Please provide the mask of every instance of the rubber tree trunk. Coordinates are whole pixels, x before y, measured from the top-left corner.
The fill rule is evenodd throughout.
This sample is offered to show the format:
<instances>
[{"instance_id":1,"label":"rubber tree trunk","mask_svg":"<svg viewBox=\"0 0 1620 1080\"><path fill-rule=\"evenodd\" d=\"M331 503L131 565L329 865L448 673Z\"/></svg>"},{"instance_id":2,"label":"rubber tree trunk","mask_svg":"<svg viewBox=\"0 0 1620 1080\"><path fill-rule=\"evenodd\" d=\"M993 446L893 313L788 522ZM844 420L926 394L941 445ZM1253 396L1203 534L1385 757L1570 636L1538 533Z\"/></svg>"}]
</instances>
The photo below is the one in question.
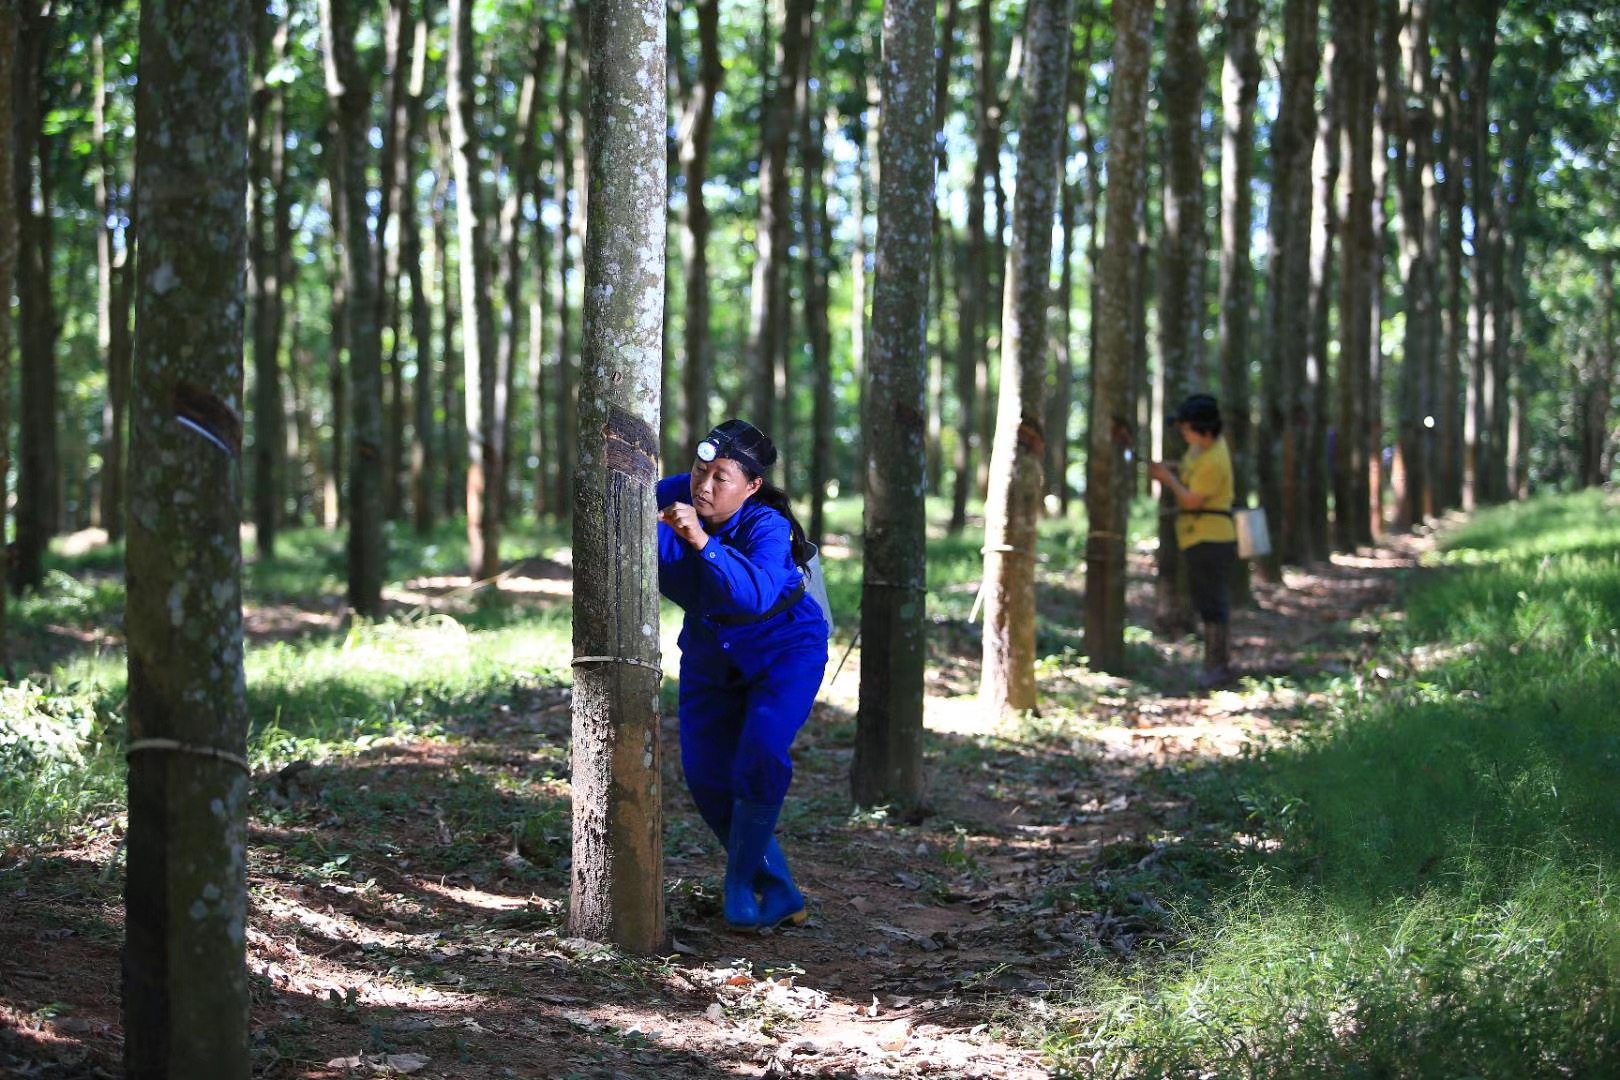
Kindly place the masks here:
<instances>
[{"instance_id":1,"label":"rubber tree trunk","mask_svg":"<svg viewBox=\"0 0 1620 1080\"><path fill-rule=\"evenodd\" d=\"M242 205L248 177L249 25L245 3L210 0L147 0L141 7L136 161L142 252L139 264L128 549L128 828L123 1008L126 1073L136 1080L245 1080L249 1075L249 995L245 957L248 776L240 581L240 524L246 220Z\"/></svg>"},{"instance_id":2,"label":"rubber tree trunk","mask_svg":"<svg viewBox=\"0 0 1620 1080\"><path fill-rule=\"evenodd\" d=\"M424 271L422 228L415 190L408 190L400 206L400 236L401 260L411 294L411 334L417 368L412 389L413 419L410 449L410 486L414 529L419 536L430 534L435 516L434 487L435 464L434 437L433 323ZM404 150L406 176L416 176L417 147L424 135L426 104L427 33L432 21L431 0L423 0L421 18L415 22L407 114L407 135Z\"/></svg>"},{"instance_id":3,"label":"rubber tree trunk","mask_svg":"<svg viewBox=\"0 0 1620 1080\"><path fill-rule=\"evenodd\" d=\"M557 236L556 292L553 306L557 313L557 382L556 429L558 433L556 464L557 496L554 504L562 516L572 512L571 486L578 438L575 373L578 369L571 353L571 300L568 281L573 261L570 245L575 219L580 216L577 200L584 199L585 192L574 189L572 177L574 173L573 123L570 102L580 97L577 88L584 85L574 58L576 40L582 32L576 27L565 32L557 44L559 77L555 126L553 130L554 170L558 183L556 195L561 215ZM581 8L578 0L574 4L576 21Z\"/></svg>"},{"instance_id":4,"label":"rubber tree trunk","mask_svg":"<svg viewBox=\"0 0 1620 1080\"><path fill-rule=\"evenodd\" d=\"M1000 132L995 117L994 24L992 18L992 0L980 0L975 19L974 79L976 109L974 119L975 156L967 209L966 265L959 284L958 311L959 326L956 389L959 405L958 452L949 530L954 536L965 528L969 499L979 490L978 461L982 447L979 397L987 379L988 349L987 309L991 303L989 241L986 230L985 204L1000 147Z\"/></svg>"},{"instance_id":5,"label":"rubber tree trunk","mask_svg":"<svg viewBox=\"0 0 1620 1080\"><path fill-rule=\"evenodd\" d=\"M812 413L810 455L810 506L809 539L820 546L826 533L825 510L828 486L833 477L833 420L831 332L828 316L829 296L829 254L832 232L827 206L833 175L829 174L824 147L826 126L814 98L808 99L801 124L802 168L800 213L806 233L802 262L806 328L811 353Z\"/></svg>"},{"instance_id":6,"label":"rubber tree trunk","mask_svg":"<svg viewBox=\"0 0 1620 1080\"><path fill-rule=\"evenodd\" d=\"M266 77L272 66L284 59L289 37L287 19L277 23L268 6L256 7L252 17L255 69L249 127L250 169L248 239L250 254L248 286L252 318L253 362L252 488L257 558L265 563L274 559L283 501L286 433L279 357L283 323L282 268L289 256L283 247L282 222L290 220L285 180L285 94L282 85L271 85Z\"/></svg>"},{"instance_id":7,"label":"rubber tree trunk","mask_svg":"<svg viewBox=\"0 0 1620 1080\"><path fill-rule=\"evenodd\" d=\"M404 498L403 468L405 416L403 323L398 284L405 256L403 203L414 196L409 166L410 82L415 37L410 0L390 0L385 33L386 78L385 109L382 125L381 167L382 179L376 234L377 244L375 306L377 325L391 330L387 368L389 389L383 446L382 499L386 520L393 521L402 517ZM396 220L394 238L388 236L389 223Z\"/></svg>"},{"instance_id":8,"label":"rubber tree trunk","mask_svg":"<svg viewBox=\"0 0 1620 1080\"><path fill-rule=\"evenodd\" d=\"M1089 528L1086 545L1085 647L1094 668L1118 672L1124 663L1126 532L1134 469L1125 454L1130 444L1134 356L1130 285L1146 181L1146 122L1147 88L1155 5L1153 0L1114 0L1115 56L1109 108L1110 174L1106 206L1106 235L1094 289L1096 352L1094 360L1092 415L1089 428L1086 501Z\"/></svg>"},{"instance_id":9,"label":"rubber tree trunk","mask_svg":"<svg viewBox=\"0 0 1620 1080\"><path fill-rule=\"evenodd\" d=\"M1212 392L1203 351L1205 256L1203 165L1200 123L1208 74L1198 42L1200 0L1167 0L1165 8L1165 58L1159 81L1165 115L1163 269L1160 305L1162 411L1168 415L1190 392ZM1161 484L1155 593L1155 627L1172 638L1195 628L1184 572L1184 561L1176 537L1177 507L1172 489ZM1177 427L1164 421L1163 457L1177 462L1188 449Z\"/></svg>"},{"instance_id":10,"label":"rubber tree trunk","mask_svg":"<svg viewBox=\"0 0 1620 1080\"><path fill-rule=\"evenodd\" d=\"M0 297L12 297L16 278L18 250L18 223L14 188L14 140L4 135L14 130L14 97L12 93L0 93ZM13 351L13 319L4 318L0 320L0 507L9 501L10 493ZM18 6L12 2L0 5L0 89L13 87L17 69L19 29ZM3 586L8 579L10 553L6 544L0 544L0 673L9 680L12 676L9 642L9 590Z\"/></svg>"},{"instance_id":11,"label":"rubber tree trunk","mask_svg":"<svg viewBox=\"0 0 1620 1080\"><path fill-rule=\"evenodd\" d=\"M497 346L497 423L500 501L503 521L509 521L514 501L512 435L513 403L520 340L526 337L523 321L523 263L521 238L525 203L537 189L539 168L537 128L542 87L553 46L541 24L537 22L530 32L529 63L520 91L514 127L515 147L513 177L499 217L500 282L503 295ZM543 232L536 230L536 240L544 240Z\"/></svg>"},{"instance_id":12,"label":"rubber tree trunk","mask_svg":"<svg viewBox=\"0 0 1620 1080\"><path fill-rule=\"evenodd\" d=\"M360 10L353 0L321 0L328 94L336 119L334 186L344 204L342 276L346 298L347 343L349 362L348 393L352 409L348 459L348 542L349 602L357 615L375 618L382 610L381 588L385 561L382 493L383 405L380 346L376 314L375 275L368 212L367 162L370 154L371 90L353 43L360 26Z\"/></svg>"},{"instance_id":13,"label":"rubber tree trunk","mask_svg":"<svg viewBox=\"0 0 1620 1080\"><path fill-rule=\"evenodd\" d=\"M102 417L102 467L100 472L98 518L110 541L122 540L124 533L126 470L125 442L132 336L129 323L132 267L128 245L134 239L133 223L119 197L113 150L107 144L107 116L108 95L103 34L99 27L91 40L96 83L92 102L94 147L97 161L95 195L103 226L97 232L98 292L98 346L107 368L107 394ZM114 254L115 234L122 226L127 242L123 253Z\"/></svg>"},{"instance_id":14,"label":"rubber tree trunk","mask_svg":"<svg viewBox=\"0 0 1620 1080\"><path fill-rule=\"evenodd\" d=\"M703 189L708 177L710 146L714 127L716 98L726 76L719 50L719 0L698 0L696 7L699 41L697 77L685 106L679 129L679 163L685 187L681 242L684 276L684 311L683 328L684 364L682 448L689 452L709 429L708 399L714 370L708 260L708 242L712 224Z\"/></svg>"},{"instance_id":15,"label":"rubber tree trunk","mask_svg":"<svg viewBox=\"0 0 1620 1080\"><path fill-rule=\"evenodd\" d=\"M815 0L787 0L783 26L775 53L773 81L762 108L758 198L759 210L755 235L757 252L752 273L747 350L751 421L780 440L786 432L773 426L777 400L777 366L786 360L779 350L785 316L781 286L788 255L785 246L790 194L787 171L788 152L792 137L795 84L804 46L801 10Z\"/></svg>"},{"instance_id":16,"label":"rubber tree trunk","mask_svg":"<svg viewBox=\"0 0 1620 1080\"><path fill-rule=\"evenodd\" d=\"M1255 457L1251 416L1250 369L1253 351L1250 314L1254 288L1250 247L1253 210L1252 187L1255 114L1261 71L1255 38L1259 12L1257 0L1229 0L1226 12L1226 53L1222 77L1224 130L1221 163L1221 239L1218 316L1219 372L1225 436L1233 461L1234 507L1246 507L1253 484ZM1251 602L1249 560L1236 560L1233 568L1232 601L1241 606Z\"/></svg>"},{"instance_id":17,"label":"rubber tree trunk","mask_svg":"<svg viewBox=\"0 0 1620 1080\"><path fill-rule=\"evenodd\" d=\"M36 2L20 4L13 93L14 134L13 189L18 225L17 293L20 373L18 486L15 519L14 561L10 567L13 592L38 587L43 582L45 549L58 528L58 433L55 347L57 319L52 291L52 229L49 136L45 135L42 72L53 34L53 18ZM34 192L37 177L41 203L36 207Z\"/></svg>"},{"instance_id":18,"label":"rubber tree trunk","mask_svg":"<svg viewBox=\"0 0 1620 1080\"><path fill-rule=\"evenodd\" d=\"M1317 121L1315 85L1320 64L1319 0L1287 0L1284 12L1284 54L1278 119L1272 134L1274 166L1272 209L1268 216L1270 264L1270 329L1264 353L1262 418L1255 446L1261 505L1265 508L1276 555L1264 567L1271 580L1281 580L1278 562L1302 563L1310 549L1305 537L1303 461L1310 431L1306 376L1310 347L1310 245L1315 220L1311 195L1311 162Z\"/></svg>"},{"instance_id":19,"label":"rubber tree trunk","mask_svg":"<svg viewBox=\"0 0 1620 1080\"><path fill-rule=\"evenodd\" d=\"M574 827L570 932L648 954L664 945L656 516L653 489L658 477L660 383L665 265L666 149L665 7L662 0L592 0L591 53L589 225L586 239L579 466L575 476L573 543L575 555L573 750Z\"/></svg>"},{"instance_id":20,"label":"rubber tree trunk","mask_svg":"<svg viewBox=\"0 0 1620 1080\"><path fill-rule=\"evenodd\" d=\"M448 70L452 156L457 198L458 255L461 304L465 319L462 338L465 412L469 459L466 486L470 575L476 580L493 578L500 570L500 478L494 314L490 291L489 252L475 108L474 82L476 63L472 30L472 0L450 0L451 35Z\"/></svg>"},{"instance_id":21,"label":"rubber tree trunk","mask_svg":"<svg viewBox=\"0 0 1620 1080\"><path fill-rule=\"evenodd\" d=\"M1431 215L1434 199L1432 96L1434 91L1429 36L1428 0L1406 0L1406 15L1402 32L1406 84L1397 98L1406 104L1399 117L1404 152L1400 191L1402 264L1404 268L1406 321L1401 370L1398 454L1401 474L1396 515L1397 526L1409 528L1433 512L1431 446L1438 330L1437 283L1434 271L1435 237Z\"/></svg>"},{"instance_id":22,"label":"rubber tree trunk","mask_svg":"<svg viewBox=\"0 0 1620 1080\"><path fill-rule=\"evenodd\" d=\"M1047 317L1051 294L1052 235L1061 171L1069 77L1071 0L1033 0L1028 11L1012 243L1006 265L1002 321L1002 364L986 511L983 582L985 615L980 700L996 716L1035 709L1035 573L1044 481L1045 432L1044 395L1047 372Z\"/></svg>"},{"instance_id":23,"label":"rubber tree trunk","mask_svg":"<svg viewBox=\"0 0 1620 1080\"><path fill-rule=\"evenodd\" d=\"M1328 440L1329 426L1331 317L1335 282L1335 250L1342 223L1338 194L1341 165L1341 136L1346 62L1339 30L1344 8L1332 6L1334 30L1325 49L1323 107L1317 126L1313 165L1313 203L1310 266L1310 334L1302 394L1307 431L1300 441L1299 483L1303 502L1299 553L1301 561L1326 559L1330 555Z\"/></svg>"},{"instance_id":24,"label":"rubber tree trunk","mask_svg":"<svg viewBox=\"0 0 1620 1080\"><path fill-rule=\"evenodd\" d=\"M869 427L865 447L864 563L860 634L863 644L855 752L851 770L851 794L858 805L916 804L922 796L923 681L926 658L926 578L925 519L927 328L930 268L930 221L934 202L933 75L935 16L932 0L892 0L883 9L881 108L876 279L863 398Z\"/></svg>"},{"instance_id":25,"label":"rubber tree trunk","mask_svg":"<svg viewBox=\"0 0 1620 1080\"><path fill-rule=\"evenodd\" d=\"M1344 94L1345 142L1349 168L1339 309L1340 370L1335 448L1334 531L1336 549L1347 552L1372 541L1369 486L1370 466L1364 434L1372 334L1371 268L1374 257L1374 214L1373 127L1376 95L1375 0L1345 0L1344 37L1337 42L1346 57Z\"/></svg>"}]
</instances>

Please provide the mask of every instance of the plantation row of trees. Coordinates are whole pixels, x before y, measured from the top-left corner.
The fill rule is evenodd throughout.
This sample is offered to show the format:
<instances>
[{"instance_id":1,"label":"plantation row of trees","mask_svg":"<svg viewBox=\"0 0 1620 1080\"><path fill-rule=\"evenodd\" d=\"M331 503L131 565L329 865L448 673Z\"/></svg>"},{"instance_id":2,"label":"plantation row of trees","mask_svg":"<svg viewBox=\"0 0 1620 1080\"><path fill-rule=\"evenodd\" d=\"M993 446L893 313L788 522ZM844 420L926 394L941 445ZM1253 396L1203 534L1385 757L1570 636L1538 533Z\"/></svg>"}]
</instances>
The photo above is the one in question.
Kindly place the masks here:
<instances>
[{"instance_id":1,"label":"plantation row of trees","mask_svg":"<svg viewBox=\"0 0 1620 1080\"><path fill-rule=\"evenodd\" d=\"M1370 0L1201 3L1057 0L758 6L594 0L561 8L516 0L106 3L0 2L0 66L11 73L10 195L0 208L0 287L15 273L18 385L0 384L0 421L17 414L15 587L38 585L48 538L92 521L128 541L131 1075L227 1075L207 1049L241 1047L245 780L238 524L244 471L262 560L286 523L316 519L349 530L349 602L359 616L380 614L387 522L466 512L475 578L499 571L502 522L524 512L575 518L575 929L646 949L661 936L655 646L636 632L655 609L650 481L678 468L712 419L742 412L777 437L817 538L835 485L865 494L861 704L853 789L863 804L913 800L920 794L925 595L923 494L951 492L953 529L985 498L984 706L1001 711L1035 706L1034 576L1038 516L1085 494L1087 652L1104 669L1123 662L1126 511L1146 457L1180 453L1161 418L1189 390L1219 388L1242 485L1271 513L1281 562L1307 562L1450 508L1513 498L1538 482L1604 482L1613 469L1615 80L1620 20L1606 5ZM1176 564L1162 544L1160 597L1174 597Z\"/></svg>"},{"instance_id":2,"label":"plantation row of trees","mask_svg":"<svg viewBox=\"0 0 1620 1080\"><path fill-rule=\"evenodd\" d=\"M1284 561L1307 560L1448 507L1507 498L1537 483L1600 482L1614 453L1603 389L1612 380L1613 16L1607 5L1363 0L1353 3L1063 4L1048 31L1022 0L939 3L929 77L936 185L928 251L930 324L923 415L928 490L952 496L954 528L987 490L1003 369L1040 368L1043 489L1064 509L1108 467L1086 443L1123 422L1141 456L1161 450L1158 417L1188 388L1215 389L1231 409L1242 482L1272 511ZM499 566L499 521L518 513L568 515L577 430L589 73L587 5L512 0L268 0L251 8L248 484L263 553L287 522L350 524L356 532L355 604L374 610L381 522L471 513L476 574ZM744 413L785 442L788 482L820 530L822 497L860 488L862 379L871 353L880 6L848 0L771 5L682 0L669 6L669 244L660 443L671 468L718 415ZM13 182L19 218L16 583L37 584L46 539L92 523L122 532L134 250L135 4L84 0L22 0L15 49ZM996 302L1013 270L1018 187L1052 193L1053 237L1032 240L1055 285L1033 342ZM1113 275L1102 270L1108 212L1137 235ZM1019 162L1049 123L1054 176L1020 177ZM1019 88L1044 62L1062 65L1036 108ZM1097 318L1117 284L1120 318ZM367 468L351 473L349 443L362 445Z\"/></svg>"}]
</instances>

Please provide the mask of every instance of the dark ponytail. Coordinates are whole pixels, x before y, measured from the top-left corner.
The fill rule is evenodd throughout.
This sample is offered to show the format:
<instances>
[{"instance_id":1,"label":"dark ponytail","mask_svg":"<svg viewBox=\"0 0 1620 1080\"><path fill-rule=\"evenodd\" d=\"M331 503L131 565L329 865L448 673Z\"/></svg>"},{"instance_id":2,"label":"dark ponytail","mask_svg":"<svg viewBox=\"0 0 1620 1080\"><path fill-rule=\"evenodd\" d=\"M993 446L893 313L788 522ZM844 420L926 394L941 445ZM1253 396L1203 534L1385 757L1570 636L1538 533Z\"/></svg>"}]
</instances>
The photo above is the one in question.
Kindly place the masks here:
<instances>
[{"instance_id":1,"label":"dark ponytail","mask_svg":"<svg viewBox=\"0 0 1620 1080\"><path fill-rule=\"evenodd\" d=\"M808 541L805 531L794 513L787 495L782 489L762 479L761 486L751 499L783 515L789 522L792 538L792 554L794 563L802 567L807 565L816 552L815 546Z\"/></svg>"}]
</instances>

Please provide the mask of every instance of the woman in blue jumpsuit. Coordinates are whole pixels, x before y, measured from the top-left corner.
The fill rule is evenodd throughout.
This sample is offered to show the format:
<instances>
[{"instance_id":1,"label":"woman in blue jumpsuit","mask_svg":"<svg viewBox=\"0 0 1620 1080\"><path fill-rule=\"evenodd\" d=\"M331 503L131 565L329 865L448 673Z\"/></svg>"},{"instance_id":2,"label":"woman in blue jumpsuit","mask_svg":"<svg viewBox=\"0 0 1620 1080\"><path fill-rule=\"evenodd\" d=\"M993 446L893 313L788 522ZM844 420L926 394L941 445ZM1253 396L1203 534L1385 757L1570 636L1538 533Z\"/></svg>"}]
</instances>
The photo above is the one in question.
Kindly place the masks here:
<instances>
[{"instance_id":1,"label":"woman in blue jumpsuit","mask_svg":"<svg viewBox=\"0 0 1620 1080\"><path fill-rule=\"evenodd\" d=\"M763 479L777 457L770 439L745 421L727 420L700 442L691 473L666 478L657 485L660 591L687 612L679 640L681 652L679 708L682 757L687 786L702 817L725 846L728 857L724 891L725 918L735 927L767 927L806 919L806 904L773 832L792 777L791 746L815 702L827 659L828 624L818 603L808 592L794 550L804 537L783 492Z\"/></svg>"}]
</instances>

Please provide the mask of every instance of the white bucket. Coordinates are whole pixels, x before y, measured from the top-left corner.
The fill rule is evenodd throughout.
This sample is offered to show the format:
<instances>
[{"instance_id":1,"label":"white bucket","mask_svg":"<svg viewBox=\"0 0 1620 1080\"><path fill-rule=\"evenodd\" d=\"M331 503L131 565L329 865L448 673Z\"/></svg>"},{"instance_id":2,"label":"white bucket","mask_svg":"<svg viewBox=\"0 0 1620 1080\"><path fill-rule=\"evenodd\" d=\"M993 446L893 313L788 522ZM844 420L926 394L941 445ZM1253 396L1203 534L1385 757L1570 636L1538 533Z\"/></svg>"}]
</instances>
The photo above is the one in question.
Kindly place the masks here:
<instances>
[{"instance_id":1,"label":"white bucket","mask_svg":"<svg viewBox=\"0 0 1620 1080\"><path fill-rule=\"evenodd\" d=\"M1238 557L1245 559L1252 559L1267 556L1271 553L1271 545L1266 517L1263 509L1237 509L1232 512L1236 532Z\"/></svg>"}]
</instances>

